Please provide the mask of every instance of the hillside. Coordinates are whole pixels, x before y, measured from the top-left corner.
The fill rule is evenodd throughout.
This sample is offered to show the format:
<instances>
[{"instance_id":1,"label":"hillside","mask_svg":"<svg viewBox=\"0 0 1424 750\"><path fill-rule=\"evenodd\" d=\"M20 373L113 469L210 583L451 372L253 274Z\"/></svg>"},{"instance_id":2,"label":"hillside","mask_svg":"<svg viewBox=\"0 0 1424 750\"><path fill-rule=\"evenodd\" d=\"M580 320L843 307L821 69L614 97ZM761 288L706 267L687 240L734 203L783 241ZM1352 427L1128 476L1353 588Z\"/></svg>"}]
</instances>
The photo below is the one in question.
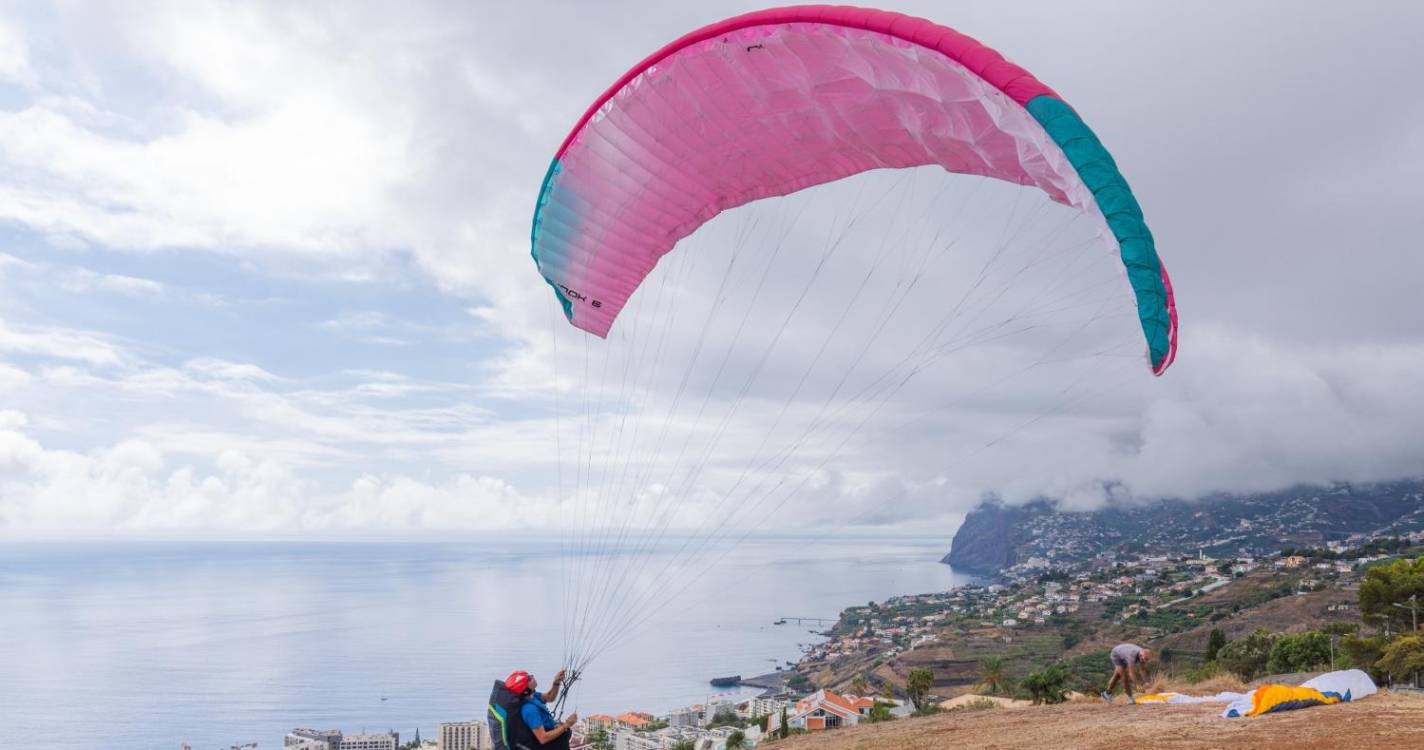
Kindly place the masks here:
<instances>
[{"instance_id":1,"label":"hillside","mask_svg":"<svg viewBox=\"0 0 1424 750\"><path fill-rule=\"evenodd\" d=\"M1354 703L1295 711L1247 719L1222 719L1220 706L1110 706L1097 702L1077 702L1053 706L949 712L932 716L872 724L776 741L777 750L1038 750L1202 750L1338 750L1344 744L1374 748L1424 748L1424 696L1385 692Z\"/></svg>"},{"instance_id":2,"label":"hillside","mask_svg":"<svg viewBox=\"0 0 1424 750\"><path fill-rule=\"evenodd\" d=\"M933 675L931 693L950 698L971 690L989 657L999 658L1004 676L1012 683L1047 664L1062 661L1076 690L1097 691L1107 675L1107 650L1121 642L1143 643L1159 650L1161 668L1180 673L1201 663L1212 629L1233 640L1260 628L1272 632L1305 632L1333 623L1359 622L1358 589L1363 570L1395 555L1424 556L1424 531L1401 537L1370 537L1350 546L1298 550L1300 554L1214 559L1193 555L1119 554L1109 564L1098 558L1005 583L963 586L948 591L911 595L845 609L825 642L808 647L788 681L803 689L827 688L854 692L858 679L876 692L888 686L901 692L911 671L926 667Z\"/></svg>"},{"instance_id":3,"label":"hillside","mask_svg":"<svg viewBox=\"0 0 1424 750\"><path fill-rule=\"evenodd\" d=\"M1424 479L1362 485L1304 486L1275 492L1241 495L1217 495L1198 500L1116 501L1097 511L1064 512L1050 499L1019 506L1007 506L991 499L967 515L943 561L962 571L988 575L1011 574L1071 565L1124 552L1147 552L1159 554L1259 555L1290 546L1319 546L1361 535L1397 534L1424 529Z\"/></svg>"}]
</instances>

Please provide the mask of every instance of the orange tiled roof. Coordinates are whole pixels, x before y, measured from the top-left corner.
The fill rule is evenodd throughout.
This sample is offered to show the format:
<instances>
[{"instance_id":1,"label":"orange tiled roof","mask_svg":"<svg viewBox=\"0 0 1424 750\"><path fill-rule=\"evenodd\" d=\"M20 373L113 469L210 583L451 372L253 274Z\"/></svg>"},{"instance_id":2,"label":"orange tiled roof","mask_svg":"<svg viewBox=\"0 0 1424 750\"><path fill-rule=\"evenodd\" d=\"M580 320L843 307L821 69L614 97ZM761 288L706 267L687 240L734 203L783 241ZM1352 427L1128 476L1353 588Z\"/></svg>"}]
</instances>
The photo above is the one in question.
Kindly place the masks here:
<instances>
[{"instance_id":1,"label":"orange tiled roof","mask_svg":"<svg viewBox=\"0 0 1424 750\"><path fill-rule=\"evenodd\" d=\"M849 711L853 713L856 712L855 703L840 695L825 689L823 697L823 703L832 705Z\"/></svg>"}]
</instances>

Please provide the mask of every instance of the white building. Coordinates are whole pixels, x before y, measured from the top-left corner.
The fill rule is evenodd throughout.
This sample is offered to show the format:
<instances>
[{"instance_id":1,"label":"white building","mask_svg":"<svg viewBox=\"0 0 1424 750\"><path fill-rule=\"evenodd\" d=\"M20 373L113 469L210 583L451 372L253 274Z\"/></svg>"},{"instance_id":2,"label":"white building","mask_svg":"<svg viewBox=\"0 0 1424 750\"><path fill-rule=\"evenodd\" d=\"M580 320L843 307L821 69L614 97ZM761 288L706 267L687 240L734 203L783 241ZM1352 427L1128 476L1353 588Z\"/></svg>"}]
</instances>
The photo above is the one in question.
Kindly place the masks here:
<instances>
[{"instance_id":1,"label":"white building","mask_svg":"<svg viewBox=\"0 0 1424 750\"><path fill-rule=\"evenodd\" d=\"M340 750L343 734L338 730L317 730L306 728L297 728L288 733L284 738L283 747L287 750Z\"/></svg>"},{"instance_id":2,"label":"white building","mask_svg":"<svg viewBox=\"0 0 1424 750\"><path fill-rule=\"evenodd\" d=\"M701 726L707 726L711 724L719 714L736 715L735 706L731 701L718 699L708 702L705 706L702 717Z\"/></svg>"},{"instance_id":3,"label":"white building","mask_svg":"<svg viewBox=\"0 0 1424 750\"><path fill-rule=\"evenodd\" d=\"M338 748L332 750L397 750L399 743L399 735L395 731L382 734L347 735L342 737Z\"/></svg>"},{"instance_id":4,"label":"white building","mask_svg":"<svg viewBox=\"0 0 1424 750\"><path fill-rule=\"evenodd\" d=\"M789 710L797 704L780 698L763 698L759 696L747 702L747 715L743 718L754 719L760 716L769 716L773 714L779 714L783 708Z\"/></svg>"},{"instance_id":5,"label":"white building","mask_svg":"<svg viewBox=\"0 0 1424 750\"><path fill-rule=\"evenodd\" d=\"M612 731L611 736L615 750L663 750L663 745L660 737L654 733L640 732L625 728L619 728Z\"/></svg>"},{"instance_id":6,"label":"white building","mask_svg":"<svg viewBox=\"0 0 1424 750\"><path fill-rule=\"evenodd\" d=\"M438 740L439 750L489 750L492 746L487 725L484 721L445 722L439 725Z\"/></svg>"},{"instance_id":7,"label":"white building","mask_svg":"<svg viewBox=\"0 0 1424 750\"><path fill-rule=\"evenodd\" d=\"M667 720L670 727L694 727L702 724L704 711L702 705L697 705L676 709L669 713Z\"/></svg>"}]
</instances>

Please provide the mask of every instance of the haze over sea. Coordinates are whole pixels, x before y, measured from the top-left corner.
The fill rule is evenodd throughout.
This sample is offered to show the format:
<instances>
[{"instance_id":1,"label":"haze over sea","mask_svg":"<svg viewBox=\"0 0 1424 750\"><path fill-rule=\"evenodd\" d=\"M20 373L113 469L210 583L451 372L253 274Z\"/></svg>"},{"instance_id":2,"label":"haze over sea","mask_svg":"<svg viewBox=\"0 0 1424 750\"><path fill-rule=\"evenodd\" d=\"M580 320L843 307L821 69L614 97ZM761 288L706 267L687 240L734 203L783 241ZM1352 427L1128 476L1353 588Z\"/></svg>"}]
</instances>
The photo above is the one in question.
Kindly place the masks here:
<instances>
[{"instance_id":1,"label":"haze over sea","mask_svg":"<svg viewBox=\"0 0 1424 750\"><path fill-rule=\"evenodd\" d=\"M295 726L400 732L404 742L417 728L433 739L438 722L480 718L492 680L521 667L548 681L561 656L564 621L560 613L561 543L506 537L440 542L197 542L23 543L0 546L0 747L175 749L184 741L201 750L257 741L260 747L279 747L283 734ZM817 641L809 625L772 625L779 616L834 617L844 607L901 594L940 590L972 580L936 562L947 549L947 537L933 538L752 538L710 568L628 642L596 660L569 700L582 715L629 710L662 711L712 698L711 676L761 674L798 657L801 644Z\"/></svg>"}]
</instances>

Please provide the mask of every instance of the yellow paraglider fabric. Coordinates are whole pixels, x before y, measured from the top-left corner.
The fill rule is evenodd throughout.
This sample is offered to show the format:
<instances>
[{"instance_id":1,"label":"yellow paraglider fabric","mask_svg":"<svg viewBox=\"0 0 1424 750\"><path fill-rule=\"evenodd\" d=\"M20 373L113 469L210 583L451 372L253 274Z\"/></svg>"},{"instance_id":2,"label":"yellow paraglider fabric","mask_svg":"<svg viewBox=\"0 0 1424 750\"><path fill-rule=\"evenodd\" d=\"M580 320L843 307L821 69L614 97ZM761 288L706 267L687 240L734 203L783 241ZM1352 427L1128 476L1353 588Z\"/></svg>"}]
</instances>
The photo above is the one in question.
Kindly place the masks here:
<instances>
[{"instance_id":1,"label":"yellow paraglider fabric","mask_svg":"<svg viewBox=\"0 0 1424 750\"><path fill-rule=\"evenodd\" d=\"M1249 716L1321 705L1328 705L1341 702L1341 697L1324 693L1313 688L1271 684L1258 687L1251 695L1251 708L1242 715Z\"/></svg>"}]
</instances>

